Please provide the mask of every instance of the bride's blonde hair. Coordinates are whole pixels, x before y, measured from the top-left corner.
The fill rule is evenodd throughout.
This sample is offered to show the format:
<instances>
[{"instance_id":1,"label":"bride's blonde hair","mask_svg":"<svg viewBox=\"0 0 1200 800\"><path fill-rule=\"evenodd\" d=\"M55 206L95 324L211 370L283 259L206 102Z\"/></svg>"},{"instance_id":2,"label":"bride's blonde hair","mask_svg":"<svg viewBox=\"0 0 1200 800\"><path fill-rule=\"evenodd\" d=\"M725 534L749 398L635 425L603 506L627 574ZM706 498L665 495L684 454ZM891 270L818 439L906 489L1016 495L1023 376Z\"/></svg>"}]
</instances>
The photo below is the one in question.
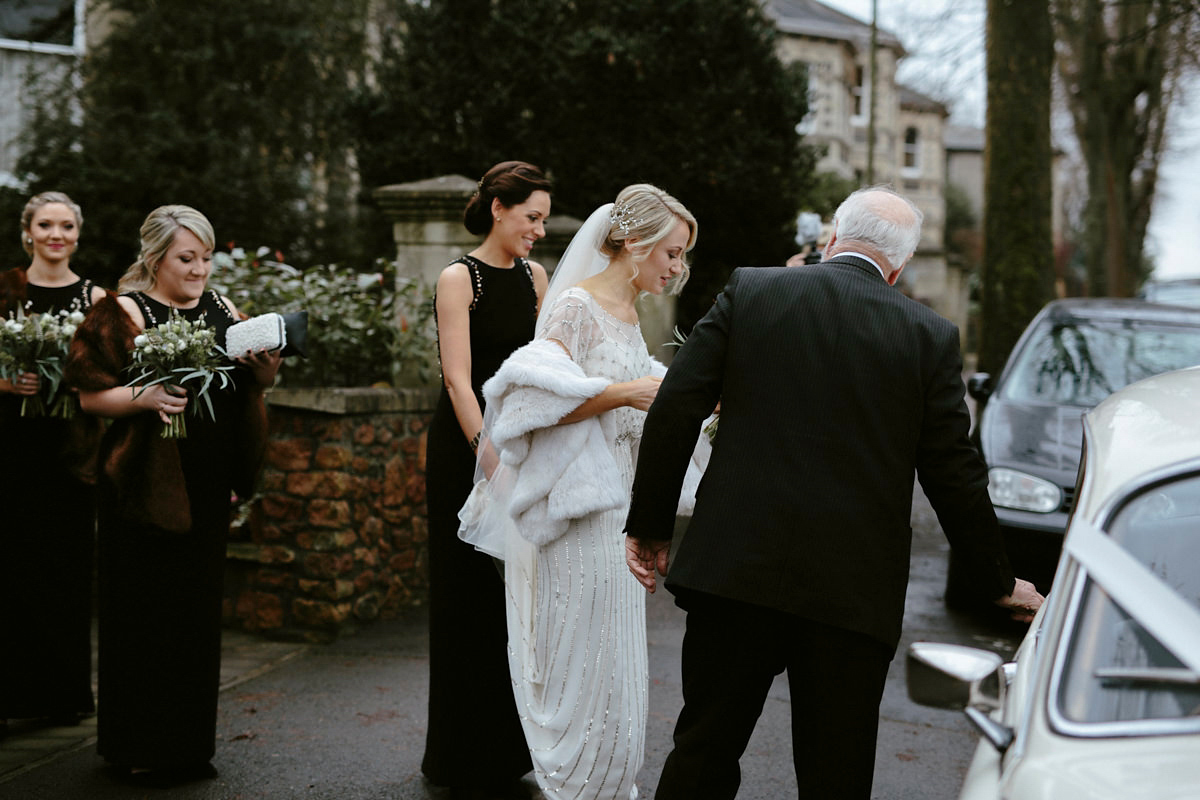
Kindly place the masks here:
<instances>
[{"instance_id":1,"label":"bride's blonde hair","mask_svg":"<svg viewBox=\"0 0 1200 800\"><path fill-rule=\"evenodd\" d=\"M681 202L660 188L649 184L634 184L622 189L615 201L610 216L610 229L600 246L600 253L615 259L628 242L636 275L637 263L647 258L657 244L669 235L681 220L689 228L689 238L685 248L685 253L693 248L697 238L698 224L695 218ZM681 290L690 275L690 266L682 259L685 271L668 287L668 293L674 294Z\"/></svg>"}]
</instances>

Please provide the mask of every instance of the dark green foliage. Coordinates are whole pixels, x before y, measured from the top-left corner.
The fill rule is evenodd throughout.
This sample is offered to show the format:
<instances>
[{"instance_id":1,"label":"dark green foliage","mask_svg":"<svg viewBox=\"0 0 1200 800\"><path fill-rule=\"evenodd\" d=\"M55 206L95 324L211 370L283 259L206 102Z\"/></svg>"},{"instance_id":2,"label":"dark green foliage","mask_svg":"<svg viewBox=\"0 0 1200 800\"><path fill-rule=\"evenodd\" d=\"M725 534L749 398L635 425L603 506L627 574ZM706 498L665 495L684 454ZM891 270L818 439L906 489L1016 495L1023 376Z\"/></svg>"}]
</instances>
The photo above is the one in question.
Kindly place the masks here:
<instances>
[{"instance_id":1,"label":"dark green foliage","mask_svg":"<svg viewBox=\"0 0 1200 800\"><path fill-rule=\"evenodd\" d=\"M978 268L981 244L980 237L980 222L971 206L971 202L963 188L953 183L947 183L945 187L946 214L944 228L946 256L955 264L973 272Z\"/></svg>"},{"instance_id":2,"label":"dark green foliage","mask_svg":"<svg viewBox=\"0 0 1200 800\"><path fill-rule=\"evenodd\" d=\"M782 66L774 52L775 30L755 0L504 0L432 0L428 3L395 3L397 39L387 43L377 91L362 98L364 133L360 156L364 187L456 173L477 178L493 163L517 157L541 165L555 178L554 213L582 217L632 182L649 182L661 186L685 203L701 222L694 272L681 301L679 317L685 330L706 311L734 266L782 263L794 249L794 219L809 186L815 158L793 130L806 112L803 71Z\"/></svg>"},{"instance_id":3,"label":"dark green foliage","mask_svg":"<svg viewBox=\"0 0 1200 800\"><path fill-rule=\"evenodd\" d=\"M268 258L264 247L255 255L236 250L233 254L217 253L210 285L233 300L239 310L251 316L269 312L308 311L307 357L288 357L279 371L279 385L288 387L396 385L411 386L428 385L437 380L436 334L433 323L432 289L416 278L397 279L395 263L379 258L370 272L334 265L320 265L301 270Z\"/></svg>"},{"instance_id":4,"label":"dark green foliage","mask_svg":"<svg viewBox=\"0 0 1200 800\"><path fill-rule=\"evenodd\" d=\"M846 178L831 172L822 172L816 174L813 182L813 186L808 198L807 208L821 216L823 220L830 220L840 203L860 187L860 182L852 178Z\"/></svg>"},{"instance_id":5,"label":"dark green foliage","mask_svg":"<svg viewBox=\"0 0 1200 800\"><path fill-rule=\"evenodd\" d=\"M50 188L66 190L83 208L86 220L79 254L94 276L111 285L136 255L139 225L151 209L170 202L192 205L211 218L219 241L268 242L305 261L345 255L353 242L351 174L348 165L350 136L344 104L363 70L365 0L315 0L281 3L270 0L109 0L114 24L110 34L92 51L68 84L38 86L35 118L28 129L19 168L31 193ZM72 107L71 80L81 88Z\"/></svg>"},{"instance_id":6,"label":"dark green foliage","mask_svg":"<svg viewBox=\"0 0 1200 800\"><path fill-rule=\"evenodd\" d=\"M1025 326L1052 296L1053 264L1051 221L1050 85L1052 62L1052 40L1048 0L1023 0L1019 3L989 0L987 31L987 145L985 153L985 214L982 283L982 332L979 351L979 369L999 373Z\"/></svg>"}]
</instances>

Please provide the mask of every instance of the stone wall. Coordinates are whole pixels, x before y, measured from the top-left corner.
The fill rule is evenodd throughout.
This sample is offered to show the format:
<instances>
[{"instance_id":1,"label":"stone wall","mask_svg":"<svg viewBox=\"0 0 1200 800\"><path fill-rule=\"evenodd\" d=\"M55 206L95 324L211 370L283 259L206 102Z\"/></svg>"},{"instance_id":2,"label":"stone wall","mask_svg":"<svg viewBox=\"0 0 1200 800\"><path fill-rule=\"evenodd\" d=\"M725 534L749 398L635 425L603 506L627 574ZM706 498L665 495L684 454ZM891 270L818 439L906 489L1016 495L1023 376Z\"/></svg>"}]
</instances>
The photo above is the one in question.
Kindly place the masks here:
<instances>
[{"instance_id":1,"label":"stone wall","mask_svg":"<svg viewBox=\"0 0 1200 800\"><path fill-rule=\"evenodd\" d=\"M258 494L234 523L228 547L224 616L227 625L280 638L327 640L366 621L395 615L402 606L423 603L427 593L427 528L424 479L426 435L436 398L434 389L279 389L268 395L271 434Z\"/></svg>"}]
</instances>

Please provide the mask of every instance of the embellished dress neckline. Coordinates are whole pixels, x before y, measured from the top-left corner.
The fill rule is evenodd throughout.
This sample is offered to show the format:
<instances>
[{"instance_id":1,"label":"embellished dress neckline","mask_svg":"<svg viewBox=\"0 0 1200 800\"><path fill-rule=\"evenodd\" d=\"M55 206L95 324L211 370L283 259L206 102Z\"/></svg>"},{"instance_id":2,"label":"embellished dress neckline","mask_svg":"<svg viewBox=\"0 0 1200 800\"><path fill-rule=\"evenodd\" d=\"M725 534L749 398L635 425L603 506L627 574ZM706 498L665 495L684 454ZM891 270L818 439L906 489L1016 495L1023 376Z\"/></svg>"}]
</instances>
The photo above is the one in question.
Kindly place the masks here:
<instances>
[{"instance_id":1,"label":"embellished dress neckline","mask_svg":"<svg viewBox=\"0 0 1200 800\"><path fill-rule=\"evenodd\" d=\"M590 302L612 321L628 327L634 329L640 330L640 319L636 321L632 322L623 319L613 313L608 309L589 291L581 286L577 285L566 290L567 293L575 290L586 295Z\"/></svg>"},{"instance_id":2,"label":"embellished dress neckline","mask_svg":"<svg viewBox=\"0 0 1200 800\"><path fill-rule=\"evenodd\" d=\"M469 261L476 266L486 267L490 269L506 271L516 269L524 259L515 258L513 265L506 267L501 267L493 265L469 254L464 254L460 259Z\"/></svg>"}]
</instances>

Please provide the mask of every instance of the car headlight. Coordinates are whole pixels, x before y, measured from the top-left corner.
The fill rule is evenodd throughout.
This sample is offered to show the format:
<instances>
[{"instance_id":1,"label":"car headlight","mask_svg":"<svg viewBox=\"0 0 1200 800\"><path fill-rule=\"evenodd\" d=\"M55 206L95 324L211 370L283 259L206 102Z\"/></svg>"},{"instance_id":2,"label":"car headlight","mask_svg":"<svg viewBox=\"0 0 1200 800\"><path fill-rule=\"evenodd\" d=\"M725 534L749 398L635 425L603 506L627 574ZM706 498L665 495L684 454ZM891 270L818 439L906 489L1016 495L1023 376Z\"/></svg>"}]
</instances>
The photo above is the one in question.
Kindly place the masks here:
<instances>
[{"instance_id":1,"label":"car headlight","mask_svg":"<svg viewBox=\"0 0 1200 800\"><path fill-rule=\"evenodd\" d=\"M1010 469L997 467L989 470L989 478L988 493L994 505L1019 510L1043 513L1055 512L1062 503L1062 493L1060 488L1052 482Z\"/></svg>"}]
</instances>

